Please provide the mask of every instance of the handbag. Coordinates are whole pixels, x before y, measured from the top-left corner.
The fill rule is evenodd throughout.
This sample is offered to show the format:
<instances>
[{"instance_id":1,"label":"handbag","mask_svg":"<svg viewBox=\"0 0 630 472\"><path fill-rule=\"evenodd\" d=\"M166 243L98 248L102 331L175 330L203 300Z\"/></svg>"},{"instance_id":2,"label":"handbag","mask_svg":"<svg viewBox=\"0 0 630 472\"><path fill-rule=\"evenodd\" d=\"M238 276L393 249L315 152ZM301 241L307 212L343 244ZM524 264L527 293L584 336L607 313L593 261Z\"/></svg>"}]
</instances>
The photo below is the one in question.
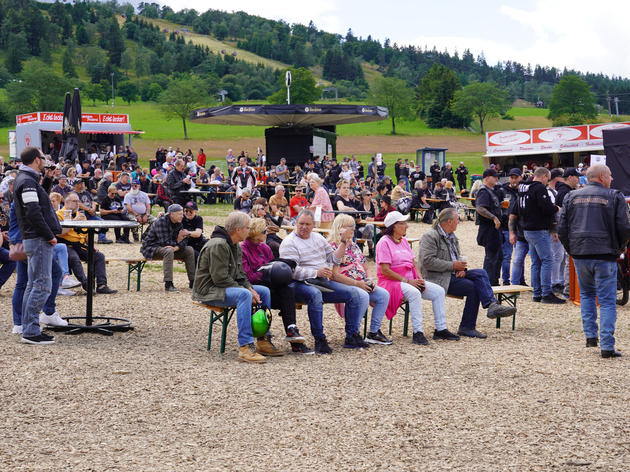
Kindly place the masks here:
<instances>
[{"instance_id":1,"label":"handbag","mask_svg":"<svg viewBox=\"0 0 630 472\"><path fill-rule=\"evenodd\" d=\"M21 243L10 244L9 259L13 261L22 261L27 259L27 256L24 250L23 242L19 242Z\"/></svg>"}]
</instances>

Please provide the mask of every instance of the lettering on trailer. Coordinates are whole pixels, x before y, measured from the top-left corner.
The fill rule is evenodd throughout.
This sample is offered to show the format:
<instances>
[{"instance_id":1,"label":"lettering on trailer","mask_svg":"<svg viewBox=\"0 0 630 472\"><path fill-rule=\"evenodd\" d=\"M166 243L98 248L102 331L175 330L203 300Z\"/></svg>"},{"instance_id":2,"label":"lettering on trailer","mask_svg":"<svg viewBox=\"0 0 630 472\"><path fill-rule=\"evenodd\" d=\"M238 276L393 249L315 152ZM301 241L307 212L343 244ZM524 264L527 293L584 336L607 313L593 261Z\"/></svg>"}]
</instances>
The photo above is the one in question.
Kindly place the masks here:
<instances>
[{"instance_id":1,"label":"lettering on trailer","mask_svg":"<svg viewBox=\"0 0 630 472\"><path fill-rule=\"evenodd\" d=\"M82 123L99 123L99 114L82 114Z\"/></svg>"},{"instance_id":2,"label":"lettering on trailer","mask_svg":"<svg viewBox=\"0 0 630 472\"><path fill-rule=\"evenodd\" d=\"M101 114L100 117L100 122L103 123L113 123L120 124L127 123L128 121L128 115L121 115L105 114Z\"/></svg>"},{"instance_id":3,"label":"lettering on trailer","mask_svg":"<svg viewBox=\"0 0 630 472\"><path fill-rule=\"evenodd\" d=\"M34 112L36 113L31 113L19 115L16 116L16 120L17 124L22 124L34 122L38 121L38 113Z\"/></svg>"},{"instance_id":4,"label":"lettering on trailer","mask_svg":"<svg viewBox=\"0 0 630 472\"><path fill-rule=\"evenodd\" d=\"M40 112L40 121L47 122L61 122L63 119L63 113L53 112Z\"/></svg>"}]
</instances>

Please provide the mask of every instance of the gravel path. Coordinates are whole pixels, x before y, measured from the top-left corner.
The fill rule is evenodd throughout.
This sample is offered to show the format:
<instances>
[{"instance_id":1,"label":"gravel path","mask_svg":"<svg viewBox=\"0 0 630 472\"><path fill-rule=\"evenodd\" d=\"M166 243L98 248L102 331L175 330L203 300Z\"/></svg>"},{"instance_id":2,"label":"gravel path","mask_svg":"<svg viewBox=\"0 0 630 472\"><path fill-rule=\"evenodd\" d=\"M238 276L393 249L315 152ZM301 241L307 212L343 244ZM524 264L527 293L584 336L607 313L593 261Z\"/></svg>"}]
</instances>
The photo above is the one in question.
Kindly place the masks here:
<instances>
[{"instance_id":1,"label":"gravel path","mask_svg":"<svg viewBox=\"0 0 630 472\"><path fill-rule=\"evenodd\" d=\"M126 267L119 263L108 266L110 285L120 291L114 296L96 296L96 314L118 314L132 319L136 331L105 337L94 334L68 336L58 333L56 345L43 347L21 345L11 331L12 278L1 291L0 351L4 374L0 379L0 470L161 471L188 470L517 470L628 470L630 466L630 396L627 379L630 356L613 360L601 360L598 349L585 348L578 307L533 304L529 294L520 299L515 331L496 328L481 310L477 328L489 334L488 339L433 343L426 347L415 346L402 336L402 316L394 318L393 345L352 352L343 349L343 322L330 306L325 306L324 322L334 355L274 358L263 366L237 363L235 322L230 325L226 354L205 351L208 318L204 309L191 305L189 289L170 295L163 291L160 266L146 266L141 293L126 291ZM457 229L463 249L473 267L481 267L484 251L475 245L476 226L466 221ZM63 315L82 314L86 297L58 297L58 311ZM618 345L622 349L628 340L628 307L620 307L617 328ZM447 298L448 328L456 331L464 302ZM108 256L137 255L139 245L100 246ZM434 330L431 306L425 303L425 333ZM305 309L297 317L303 334L310 334ZM420 236L429 226L411 223L409 236ZM187 287L185 274L180 267L175 277L176 287ZM279 318L271 329L282 340Z\"/></svg>"}]
</instances>

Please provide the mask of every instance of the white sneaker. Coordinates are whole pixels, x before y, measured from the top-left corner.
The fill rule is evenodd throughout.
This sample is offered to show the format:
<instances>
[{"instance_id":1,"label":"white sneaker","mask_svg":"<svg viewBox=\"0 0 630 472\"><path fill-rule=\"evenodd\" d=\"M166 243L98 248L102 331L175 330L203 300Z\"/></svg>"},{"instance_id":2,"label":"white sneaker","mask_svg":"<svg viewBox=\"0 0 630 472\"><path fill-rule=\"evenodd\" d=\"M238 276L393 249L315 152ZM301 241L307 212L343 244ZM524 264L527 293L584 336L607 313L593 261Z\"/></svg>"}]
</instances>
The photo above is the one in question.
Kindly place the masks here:
<instances>
[{"instance_id":1,"label":"white sneaker","mask_svg":"<svg viewBox=\"0 0 630 472\"><path fill-rule=\"evenodd\" d=\"M57 295L66 296L72 296L76 295L76 292L63 288L60 287L58 290Z\"/></svg>"},{"instance_id":2,"label":"white sneaker","mask_svg":"<svg viewBox=\"0 0 630 472\"><path fill-rule=\"evenodd\" d=\"M80 286L81 284L78 280L71 275L65 275L62 281L61 287L65 289L68 289Z\"/></svg>"},{"instance_id":3,"label":"white sneaker","mask_svg":"<svg viewBox=\"0 0 630 472\"><path fill-rule=\"evenodd\" d=\"M68 325L68 322L60 317L56 311L51 315L47 315L42 312L39 317L39 323L50 326L55 326L64 327Z\"/></svg>"},{"instance_id":4,"label":"white sneaker","mask_svg":"<svg viewBox=\"0 0 630 472\"><path fill-rule=\"evenodd\" d=\"M22 334L23 330L22 325L14 325L12 330L12 334Z\"/></svg>"}]
</instances>

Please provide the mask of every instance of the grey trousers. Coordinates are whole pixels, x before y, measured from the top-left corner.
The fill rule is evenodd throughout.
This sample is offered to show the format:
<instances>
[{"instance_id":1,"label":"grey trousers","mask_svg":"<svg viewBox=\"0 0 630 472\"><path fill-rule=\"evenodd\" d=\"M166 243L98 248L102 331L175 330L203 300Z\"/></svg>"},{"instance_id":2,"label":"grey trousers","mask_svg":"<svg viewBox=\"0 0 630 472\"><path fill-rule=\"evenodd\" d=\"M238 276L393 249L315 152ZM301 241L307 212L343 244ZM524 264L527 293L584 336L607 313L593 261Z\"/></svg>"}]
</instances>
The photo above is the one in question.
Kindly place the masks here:
<instances>
[{"instance_id":1,"label":"grey trousers","mask_svg":"<svg viewBox=\"0 0 630 472\"><path fill-rule=\"evenodd\" d=\"M174 259L180 260L184 261L188 278L191 283L194 279L195 273L195 262L194 251L192 247L187 246L182 250L175 251L171 248L158 248L153 255L153 260L163 260L163 278L164 282L173 282L173 263Z\"/></svg>"}]
</instances>

